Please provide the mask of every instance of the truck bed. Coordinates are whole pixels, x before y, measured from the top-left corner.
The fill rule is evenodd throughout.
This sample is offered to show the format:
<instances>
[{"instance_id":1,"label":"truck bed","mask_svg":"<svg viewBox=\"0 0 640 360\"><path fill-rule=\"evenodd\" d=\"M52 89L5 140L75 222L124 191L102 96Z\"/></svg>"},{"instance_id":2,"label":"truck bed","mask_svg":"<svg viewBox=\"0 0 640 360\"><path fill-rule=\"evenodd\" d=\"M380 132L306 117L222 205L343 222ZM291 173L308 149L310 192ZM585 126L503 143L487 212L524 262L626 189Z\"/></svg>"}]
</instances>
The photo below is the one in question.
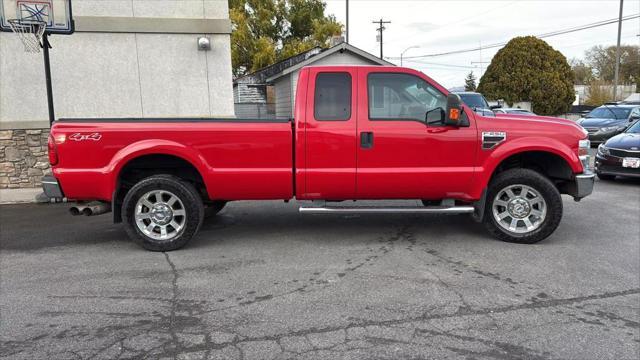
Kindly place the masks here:
<instances>
[{"instance_id":1,"label":"truck bed","mask_svg":"<svg viewBox=\"0 0 640 360\"><path fill-rule=\"evenodd\" d=\"M193 164L201 174L211 199L290 199L293 195L293 135L291 121L287 119L172 118L101 118L97 119L60 119L53 124L52 133L56 143L59 161L53 172L63 185L63 191L68 198L92 199L110 201L115 183L122 168L128 161L150 154L165 154L183 159Z\"/></svg>"}]
</instances>

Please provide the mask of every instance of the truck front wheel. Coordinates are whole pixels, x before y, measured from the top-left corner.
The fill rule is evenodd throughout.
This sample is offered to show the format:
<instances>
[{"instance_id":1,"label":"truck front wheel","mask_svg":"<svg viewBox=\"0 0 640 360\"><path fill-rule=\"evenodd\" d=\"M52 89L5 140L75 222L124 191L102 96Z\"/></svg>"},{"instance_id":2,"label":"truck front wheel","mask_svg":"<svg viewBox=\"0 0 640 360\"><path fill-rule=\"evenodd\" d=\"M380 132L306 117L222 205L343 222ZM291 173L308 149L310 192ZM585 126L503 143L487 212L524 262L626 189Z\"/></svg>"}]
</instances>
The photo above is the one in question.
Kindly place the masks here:
<instances>
[{"instance_id":1,"label":"truck front wheel","mask_svg":"<svg viewBox=\"0 0 640 360\"><path fill-rule=\"evenodd\" d=\"M196 234L202 223L204 215L204 208L202 200L194 186L176 177L168 175L156 175L143 179L130 189L124 199L122 207L122 219L129 237L147 250L156 251L169 251L181 248Z\"/></svg>"},{"instance_id":2,"label":"truck front wheel","mask_svg":"<svg viewBox=\"0 0 640 360\"><path fill-rule=\"evenodd\" d=\"M562 198L558 190L550 180L538 172L528 169L511 169L499 174L492 180L487 193L487 199L484 218L484 223L489 232L499 239L508 242L531 244L543 240L552 234L559 225L563 210Z\"/></svg>"}]
</instances>

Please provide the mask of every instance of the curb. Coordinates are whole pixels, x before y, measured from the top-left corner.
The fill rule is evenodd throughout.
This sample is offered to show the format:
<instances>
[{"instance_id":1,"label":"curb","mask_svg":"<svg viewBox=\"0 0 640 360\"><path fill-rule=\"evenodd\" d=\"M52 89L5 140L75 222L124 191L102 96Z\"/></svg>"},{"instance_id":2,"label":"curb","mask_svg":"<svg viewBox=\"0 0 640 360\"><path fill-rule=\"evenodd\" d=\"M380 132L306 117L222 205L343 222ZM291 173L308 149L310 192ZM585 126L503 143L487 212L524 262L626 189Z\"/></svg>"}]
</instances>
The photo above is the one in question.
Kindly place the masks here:
<instances>
[{"instance_id":1,"label":"curb","mask_svg":"<svg viewBox=\"0 0 640 360\"><path fill-rule=\"evenodd\" d=\"M18 189L0 189L0 204L4 205L7 204L14 204L37 203L44 203L49 202L48 198L44 194L41 188L22 188Z\"/></svg>"}]
</instances>

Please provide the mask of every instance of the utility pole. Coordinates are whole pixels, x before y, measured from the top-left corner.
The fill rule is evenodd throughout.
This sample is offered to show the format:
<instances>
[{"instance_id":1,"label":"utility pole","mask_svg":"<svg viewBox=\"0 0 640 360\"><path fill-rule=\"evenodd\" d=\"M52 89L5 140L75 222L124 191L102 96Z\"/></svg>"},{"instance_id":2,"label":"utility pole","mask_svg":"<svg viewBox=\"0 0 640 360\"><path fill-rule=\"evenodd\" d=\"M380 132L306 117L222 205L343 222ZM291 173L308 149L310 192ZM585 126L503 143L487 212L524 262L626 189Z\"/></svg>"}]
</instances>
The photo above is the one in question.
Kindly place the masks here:
<instances>
[{"instance_id":1,"label":"utility pole","mask_svg":"<svg viewBox=\"0 0 640 360\"><path fill-rule=\"evenodd\" d=\"M481 78L484 70L483 64L490 64L490 62L486 61L471 61L471 64L475 66L477 64L479 64L480 68L480 71L478 76L478 80Z\"/></svg>"},{"instance_id":2,"label":"utility pole","mask_svg":"<svg viewBox=\"0 0 640 360\"><path fill-rule=\"evenodd\" d=\"M382 18L380 20L376 21L372 21L372 23L377 24L379 24L379 28L376 30L379 32L380 52L380 59L383 59L383 32L386 28L385 29L384 24L388 24L392 22L390 21L385 21L384 22Z\"/></svg>"},{"instance_id":3,"label":"utility pole","mask_svg":"<svg viewBox=\"0 0 640 360\"><path fill-rule=\"evenodd\" d=\"M349 43L349 0L346 0L346 31L345 42L348 43Z\"/></svg>"},{"instance_id":4,"label":"utility pole","mask_svg":"<svg viewBox=\"0 0 640 360\"><path fill-rule=\"evenodd\" d=\"M621 31L622 24L623 4L623 0L620 0L619 18L618 27L617 42L616 53L616 57L614 81L613 100L617 102L617 92L619 77L620 53Z\"/></svg>"}]
</instances>

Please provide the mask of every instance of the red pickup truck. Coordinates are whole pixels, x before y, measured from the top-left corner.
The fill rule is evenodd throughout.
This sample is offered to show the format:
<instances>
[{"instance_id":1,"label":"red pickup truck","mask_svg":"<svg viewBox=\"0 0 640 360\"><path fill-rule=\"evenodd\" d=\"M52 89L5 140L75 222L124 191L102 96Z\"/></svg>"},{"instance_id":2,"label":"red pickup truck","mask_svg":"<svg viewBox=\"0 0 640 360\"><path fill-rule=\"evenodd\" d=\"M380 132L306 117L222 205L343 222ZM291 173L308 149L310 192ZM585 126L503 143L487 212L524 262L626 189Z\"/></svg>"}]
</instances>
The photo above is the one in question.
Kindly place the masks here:
<instances>
[{"instance_id":1,"label":"red pickup truck","mask_svg":"<svg viewBox=\"0 0 640 360\"><path fill-rule=\"evenodd\" d=\"M293 119L158 118L154 119L60 119L52 125L49 147L52 175L42 180L45 193L52 198L66 198L78 201L71 214L95 215L113 211L115 222L123 222L130 237L149 250L166 251L182 247L198 232L207 207L214 213L221 210L227 201L288 199L309 200L309 204L300 208L300 212L317 213L348 212L469 213L499 239L519 243L533 243L548 237L559 225L563 209L561 194L567 194L578 200L592 193L595 175L588 169L590 144L583 129L568 120L542 117L517 118L480 116L463 104L458 95L452 94L423 73L406 68L390 67L333 66L304 68L300 71ZM342 200L419 199L425 206L404 207L339 205Z\"/></svg>"}]
</instances>

